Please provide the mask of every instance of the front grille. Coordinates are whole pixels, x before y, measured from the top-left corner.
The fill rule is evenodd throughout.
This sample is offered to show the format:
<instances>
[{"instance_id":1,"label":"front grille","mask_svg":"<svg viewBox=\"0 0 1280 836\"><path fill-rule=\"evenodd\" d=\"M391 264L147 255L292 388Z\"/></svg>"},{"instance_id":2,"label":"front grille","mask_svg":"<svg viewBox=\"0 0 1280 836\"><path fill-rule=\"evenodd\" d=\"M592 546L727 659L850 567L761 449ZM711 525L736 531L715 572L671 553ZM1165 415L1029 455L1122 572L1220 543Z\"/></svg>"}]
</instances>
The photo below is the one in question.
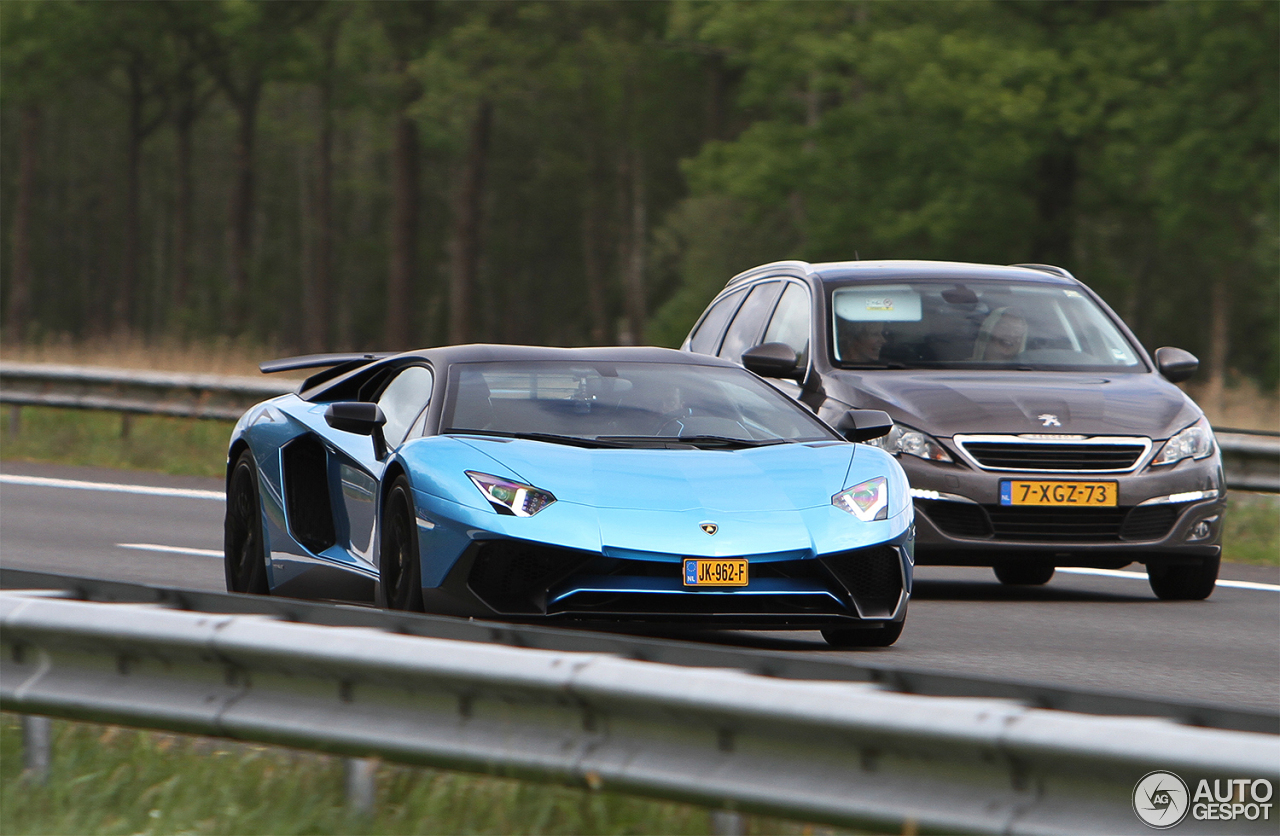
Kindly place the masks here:
<instances>
[{"instance_id":1,"label":"front grille","mask_svg":"<svg viewBox=\"0 0 1280 836\"><path fill-rule=\"evenodd\" d=\"M1143 444L1056 443L1012 441L973 441L957 442L983 468L1025 471L1122 471L1132 469L1147 449Z\"/></svg>"},{"instance_id":2,"label":"front grille","mask_svg":"<svg viewBox=\"0 0 1280 836\"><path fill-rule=\"evenodd\" d=\"M938 529L951 536L970 538L985 538L992 535L991 523L981 505L948 501L918 501L914 505L933 522Z\"/></svg>"},{"instance_id":3,"label":"front grille","mask_svg":"<svg viewBox=\"0 0 1280 836\"><path fill-rule=\"evenodd\" d=\"M1118 540L1121 526L1128 509L1122 508L1057 508L986 506L996 538L1030 542L1101 542Z\"/></svg>"},{"instance_id":4,"label":"front grille","mask_svg":"<svg viewBox=\"0 0 1280 836\"><path fill-rule=\"evenodd\" d=\"M838 601L828 595L778 593L774 595L737 595L730 593L672 594L625 592L579 592L551 607L548 614L588 614L700 616L722 618L736 616L818 616L849 615L849 611Z\"/></svg>"},{"instance_id":5,"label":"front grille","mask_svg":"<svg viewBox=\"0 0 1280 836\"><path fill-rule=\"evenodd\" d=\"M878 546L869 548L840 553L821 558L822 563L854 600L860 613L865 617L887 617L892 615L902 591L902 575L901 562L897 549L890 546Z\"/></svg>"},{"instance_id":6,"label":"front grille","mask_svg":"<svg viewBox=\"0 0 1280 836\"><path fill-rule=\"evenodd\" d=\"M1184 506L1169 504L1160 505L1140 506L1133 509L1125 519L1120 535L1124 540L1155 540L1167 537Z\"/></svg>"}]
</instances>

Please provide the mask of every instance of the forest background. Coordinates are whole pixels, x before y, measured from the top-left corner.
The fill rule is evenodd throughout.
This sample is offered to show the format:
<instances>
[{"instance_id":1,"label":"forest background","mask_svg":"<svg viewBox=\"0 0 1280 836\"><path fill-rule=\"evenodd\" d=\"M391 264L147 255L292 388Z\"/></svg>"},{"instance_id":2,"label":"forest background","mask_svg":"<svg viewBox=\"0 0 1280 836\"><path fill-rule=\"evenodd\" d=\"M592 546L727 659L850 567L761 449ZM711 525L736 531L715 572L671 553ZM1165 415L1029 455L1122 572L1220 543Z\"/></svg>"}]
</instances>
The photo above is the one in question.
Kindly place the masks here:
<instances>
[{"instance_id":1,"label":"forest background","mask_svg":"<svg viewBox=\"0 0 1280 836\"><path fill-rule=\"evenodd\" d=\"M1232 375L1274 392L1280 370L1280 2L1020 2L587 2L327 2L11 0L0 5L0 194L3 336L8 347L58 339L252 340L285 352L392 349L474 341L564 345L634 343L677 345L708 301L734 272L773 259L917 258L1061 264L1100 292L1148 346L1177 345L1200 355L1212 401Z\"/></svg>"}]
</instances>

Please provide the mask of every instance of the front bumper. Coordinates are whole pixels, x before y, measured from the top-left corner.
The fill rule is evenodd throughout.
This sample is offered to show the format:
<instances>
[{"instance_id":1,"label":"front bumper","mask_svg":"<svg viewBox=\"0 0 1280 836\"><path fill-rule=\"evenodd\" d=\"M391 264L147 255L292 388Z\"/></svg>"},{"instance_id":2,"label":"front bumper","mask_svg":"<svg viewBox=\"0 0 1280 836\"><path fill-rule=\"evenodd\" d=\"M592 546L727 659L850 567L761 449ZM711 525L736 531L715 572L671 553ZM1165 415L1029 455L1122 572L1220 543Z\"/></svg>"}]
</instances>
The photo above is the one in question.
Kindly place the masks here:
<instances>
[{"instance_id":1,"label":"front bumper","mask_svg":"<svg viewBox=\"0 0 1280 836\"><path fill-rule=\"evenodd\" d=\"M922 565L994 565L1005 561L1032 560L1063 566L1118 568L1133 562L1152 563L1197 562L1219 556L1226 494L1219 457L1215 454L1200 461L1187 460L1166 468L1144 468L1135 473L1071 473L975 470L967 465L929 462L909 456L899 457L913 489L917 530L917 562ZM1104 508L1050 507L1013 507L1000 504L1000 482L1009 480L1114 481L1118 484L1118 506Z\"/></svg>"}]
</instances>

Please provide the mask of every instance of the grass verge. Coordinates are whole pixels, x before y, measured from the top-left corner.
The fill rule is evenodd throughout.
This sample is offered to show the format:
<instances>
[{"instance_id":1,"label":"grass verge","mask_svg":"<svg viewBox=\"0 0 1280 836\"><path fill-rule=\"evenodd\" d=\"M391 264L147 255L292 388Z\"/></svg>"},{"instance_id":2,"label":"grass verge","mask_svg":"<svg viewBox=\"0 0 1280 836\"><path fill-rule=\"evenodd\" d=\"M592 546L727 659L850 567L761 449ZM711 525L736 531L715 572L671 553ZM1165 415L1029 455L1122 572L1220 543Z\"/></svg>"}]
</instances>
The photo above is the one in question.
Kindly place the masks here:
<instances>
[{"instance_id":1,"label":"grass verge","mask_svg":"<svg viewBox=\"0 0 1280 836\"><path fill-rule=\"evenodd\" d=\"M712 816L706 808L524 782L384 764L378 766L374 813L366 818L350 814L344 806L344 759L301 751L58 720L53 721L52 766L47 784L37 785L21 780L22 761L20 720L15 714L0 714L0 832L7 834L550 834L708 834ZM833 834L832 829L763 817L744 816L745 834Z\"/></svg>"}]
</instances>

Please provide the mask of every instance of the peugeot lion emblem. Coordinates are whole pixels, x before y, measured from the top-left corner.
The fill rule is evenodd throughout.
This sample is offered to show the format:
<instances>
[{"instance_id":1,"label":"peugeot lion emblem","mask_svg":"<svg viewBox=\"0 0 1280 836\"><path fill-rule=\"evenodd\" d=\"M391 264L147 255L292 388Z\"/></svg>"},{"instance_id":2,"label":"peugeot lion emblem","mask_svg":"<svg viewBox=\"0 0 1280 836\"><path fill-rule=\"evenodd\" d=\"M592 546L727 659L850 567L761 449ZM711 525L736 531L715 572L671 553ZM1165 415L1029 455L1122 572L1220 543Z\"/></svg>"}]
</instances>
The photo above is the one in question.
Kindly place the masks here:
<instances>
[{"instance_id":1,"label":"peugeot lion emblem","mask_svg":"<svg viewBox=\"0 0 1280 836\"><path fill-rule=\"evenodd\" d=\"M700 523L700 527L707 535L713 535L717 533L718 529L718 525L713 522L704 522Z\"/></svg>"},{"instance_id":2,"label":"peugeot lion emblem","mask_svg":"<svg viewBox=\"0 0 1280 836\"><path fill-rule=\"evenodd\" d=\"M1046 413L1036 417L1042 422L1043 427L1060 427L1061 425L1057 416L1055 415Z\"/></svg>"}]
</instances>

